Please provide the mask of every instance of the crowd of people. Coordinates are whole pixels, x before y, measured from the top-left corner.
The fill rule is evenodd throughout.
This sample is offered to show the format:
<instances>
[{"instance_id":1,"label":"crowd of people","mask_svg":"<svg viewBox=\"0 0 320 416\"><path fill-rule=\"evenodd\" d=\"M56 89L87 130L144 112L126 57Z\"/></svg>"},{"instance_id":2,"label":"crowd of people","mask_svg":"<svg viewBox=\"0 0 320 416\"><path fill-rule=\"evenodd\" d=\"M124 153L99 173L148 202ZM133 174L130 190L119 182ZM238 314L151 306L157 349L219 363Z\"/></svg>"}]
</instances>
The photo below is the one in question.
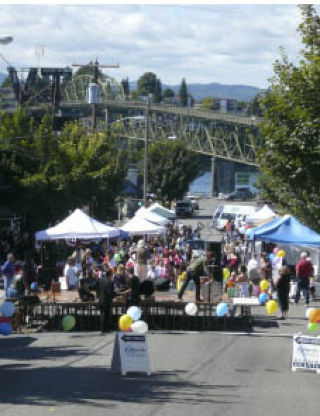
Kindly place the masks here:
<instances>
[{"instance_id":1,"label":"crowd of people","mask_svg":"<svg viewBox=\"0 0 320 416\"><path fill-rule=\"evenodd\" d=\"M183 225L168 224L166 235L143 239L135 238L105 241L90 246L78 245L71 250L63 268L63 274L69 291L77 291L81 301L95 300L94 290L102 306L109 305L113 297L120 296L126 300L128 306L139 305L141 295L151 297L154 289L163 290L176 289L177 298L181 300L190 281L194 281L195 299L201 302L200 287L200 278L205 275L210 279L221 280L218 270L223 270L223 280L224 292L231 296L259 296L259 282L265 278L269 283L268 297L272 298L276 292L281 307L282 319L286 318L289 307L289 297L290 281L293 277L284 260L275 267L270 259L270 253L262 253L259 257L253 254L249 258L246 243L230 224L225 239L222 253L215 253L210 249L198 256L193 249L189 241L199 239L199 230ZM1 268L5 297L13 298L31 293L36 289L39 282L39 271L44 265L37 265L30 252L26 251L19 271L15 269L16 262L13 252L9 252ZM307 305L312 289L313 266L308 254L304 251L296 267L297 289L294 301L299 302L301 290Z\"/></svg>"}]
</instances>

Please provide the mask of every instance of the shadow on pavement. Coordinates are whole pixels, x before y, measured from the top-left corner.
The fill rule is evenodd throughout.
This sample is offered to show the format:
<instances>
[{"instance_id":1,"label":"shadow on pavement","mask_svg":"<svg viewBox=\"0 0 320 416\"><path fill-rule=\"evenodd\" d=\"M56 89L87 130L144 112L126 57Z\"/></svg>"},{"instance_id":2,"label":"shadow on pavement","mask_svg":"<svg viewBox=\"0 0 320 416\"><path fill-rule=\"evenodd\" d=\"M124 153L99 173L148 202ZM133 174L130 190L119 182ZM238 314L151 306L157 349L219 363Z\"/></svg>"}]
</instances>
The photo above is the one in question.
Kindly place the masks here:
<instances>
[{"instance_id":1,"label":"shadow on pavement","mask_svg":"<svg viewBox=\"0 0 320 416\"><path fill-rule=\"evenodd\" d=\"M1 386L0 399L3 404L33 405L44 406L60 403L76 404L107 408L114 407L120 402L145 403L153 404L170 402L193 405L223 403L233 404L241 402L241 394L236 391L242 386L234 385L217 385L203 384L198 382L194 383L188 379L189 372L185 371L161 372L156 373L149 377L144 375L128 375L124 377L114 373L106 367L69 367L33 368L22 365L3 365L0 370L0 380Z\"/></svg>"}]
</instances>

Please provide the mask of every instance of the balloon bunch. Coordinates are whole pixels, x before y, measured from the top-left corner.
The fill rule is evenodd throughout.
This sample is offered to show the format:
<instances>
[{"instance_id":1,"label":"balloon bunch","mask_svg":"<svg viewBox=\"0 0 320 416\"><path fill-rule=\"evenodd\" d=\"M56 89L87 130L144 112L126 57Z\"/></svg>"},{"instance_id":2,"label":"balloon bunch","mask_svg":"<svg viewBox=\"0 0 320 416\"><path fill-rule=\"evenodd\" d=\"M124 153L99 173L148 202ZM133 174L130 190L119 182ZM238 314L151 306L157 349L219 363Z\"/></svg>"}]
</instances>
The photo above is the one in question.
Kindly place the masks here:
<instances>
[{"instance_id":1,"label":"balloon bunch","mask_svg":"<svg viewBox=\"0 0 320 416\"><path fill-rule=\"evenodd\" d=\"M14 315L15 311L15 307L13 303L11 302L4 302L1 306L0 328L0 334L5 336L11 334L13 330L10 318Z\"/></svg>"},{"instance_id":2,"label":"balloon bunch","mask_svg":"<svg viewBox=\"0 0 320 416\"><path fill-rule=\"evenodd\" d=\"M320 319L320 309L312 308L308 308L306 312L306 316L309 321L308 326L309 327L307 327L309 331L316 331L319 329Z\"/></svg>"},{"instance_id":3,"label":"balloon bunch","mask_svg":"<svg viewBox=\"0 0 320 416\"><path fill-rule=\"evenodd\" d=\"M148 331L148 327L147 323L141 320L140 320L142 313L141 309L139 307L135 306L131 306L127 311L127 313L123 315L119 318L119 329L122 331L130 331L134 333L143 334L147 333Z\"/></svg>"},{"instance_id":4,"label":"balloon bunch","mask_svg":"<svg viewBox=\"0 0 320 416\"><path fill-rule=\"evenodd\" d=\"M63 316L62 323L62 329L65 331L70 331L74 328L76 324L76 320L74 316L69 315L64 317Z\"/></svg>"},{"instance_id":5,"label":"balloon bunch","mask_svg":"<svg viewBox=\"0 0 320 416\"><path fill-rule=\"evenodd\" d=\"M287 255L286 254L285 250L281 250L278 248L274 248L272 253L269 256L269 258L272 263L277 262L277 261L279 258L283 258Z\"/></svg>"}]
</instances>

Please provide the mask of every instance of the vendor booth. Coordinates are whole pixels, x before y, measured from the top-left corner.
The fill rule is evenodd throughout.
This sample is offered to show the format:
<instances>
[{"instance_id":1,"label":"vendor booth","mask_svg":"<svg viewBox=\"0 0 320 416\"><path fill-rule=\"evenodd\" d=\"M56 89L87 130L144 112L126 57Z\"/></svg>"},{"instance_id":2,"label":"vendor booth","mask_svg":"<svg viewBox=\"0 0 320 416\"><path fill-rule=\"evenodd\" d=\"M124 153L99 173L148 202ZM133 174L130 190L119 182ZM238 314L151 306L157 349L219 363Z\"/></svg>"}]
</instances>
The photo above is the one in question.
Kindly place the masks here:
<instances>
[{"instance_id":1,"label":"vendor booth","mask_svg":"<svg viewBox=\"0 0 320 416\"><path fill-rule=\"evenodd\" d=\"M257 227L270 222L275 219L277 215L268 205L264 205L261 209L254 213L254 214L247 217L245 222L247 228L252 227Z\"/></svg>"},{"instance_id":2,"label":"vendor booth","mask_svg":"<svg viewBox=\"0 0 320 416\"><path fill-rule=\"evenodd\" d=\"M77 209L60 223L53 227L48 228L48 229L36 232L35 237L36 241L44 241L62 239L88 239L111 238L120 237L120 231L116 228L108 226L94 219L79 209Z\"/></svg>"},{"instance_id":3,"label":"vendor booth","mask_svg":"<svg viewBox=\"0 0 320 416\"><path fill-rule=\"evenodd\" d=\"M141 207L136 211L135 216L137 216L143 219L159 225L165 226L169 221L167 218L154 212L147 209L143 207Z\"/></svg>"},{"instance_id":4,"label":"vendor booth","mask_svg":"<svg viewBox=\"0 0 320 416\"><path fill-rule=\"evenodd\" d=\"M165 227L155 224L140 217L139 216L135 216L130 220L123 226L119 229L126 232L131 236L138 235L155 235L164 234L166 230Z\"/></svg>"}]
</instances>

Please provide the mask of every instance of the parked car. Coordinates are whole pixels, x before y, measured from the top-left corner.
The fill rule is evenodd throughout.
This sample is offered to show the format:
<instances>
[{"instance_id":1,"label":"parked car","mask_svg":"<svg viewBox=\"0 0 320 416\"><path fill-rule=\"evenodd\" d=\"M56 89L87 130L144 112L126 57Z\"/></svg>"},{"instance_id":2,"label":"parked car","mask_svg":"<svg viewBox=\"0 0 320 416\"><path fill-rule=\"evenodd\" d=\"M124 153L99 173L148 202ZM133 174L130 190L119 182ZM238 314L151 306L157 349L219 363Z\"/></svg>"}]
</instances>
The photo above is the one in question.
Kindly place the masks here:
<instances>
[{"instance_id":1,"label":"parked car","mask_svg":"<svg viewBox=\"0 0 320 416\"><path fill-rule=\"evenodd\" d=\"M188 200L181 200L176 202L175 211L177 217L189 217L193 215L193 213L194 209L193 209L191 201L187 199Z\"/></svg>"}]
</instances>

